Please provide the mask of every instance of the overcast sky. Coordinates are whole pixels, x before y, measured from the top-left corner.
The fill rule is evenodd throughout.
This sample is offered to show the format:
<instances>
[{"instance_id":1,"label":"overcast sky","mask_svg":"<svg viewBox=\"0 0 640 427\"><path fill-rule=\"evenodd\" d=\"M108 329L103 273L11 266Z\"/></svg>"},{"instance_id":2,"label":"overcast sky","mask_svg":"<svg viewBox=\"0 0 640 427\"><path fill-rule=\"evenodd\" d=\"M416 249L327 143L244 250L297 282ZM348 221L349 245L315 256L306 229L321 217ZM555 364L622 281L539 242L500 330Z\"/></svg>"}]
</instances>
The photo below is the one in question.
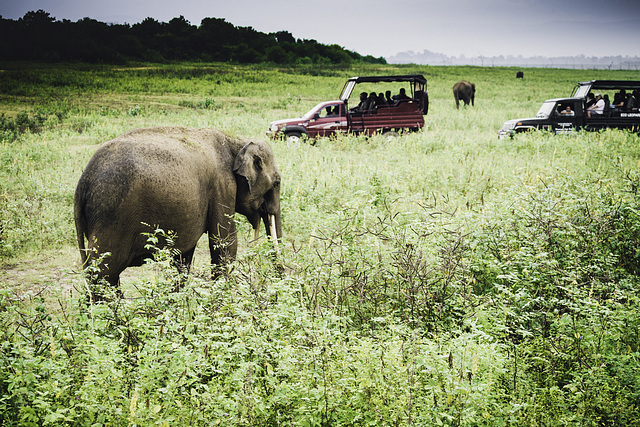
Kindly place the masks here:
<instances>
[{"instance_id":1,"label":"overcast sky","mask_svg":"<svg viewBox=\"0 0 640 427\"><path fill-rule=\"evenodd\" d=\"M19 19L27 12L42 9L58 20L67 19L74 21L87 17L108 23L137 23L149 17L165 23L182 15L193 25L199 25L204 17L224 18L235 26L250 26L261 32L289 31L297 39L314 39L323 44L336 44L364 55L390 56L399 52L428 50L453 56L496 56L500 55L545 56L598 56L619 55L640 56L640 0L326 0L309 1L305 0L0 0L0 15L6 19Z\"/></svg>"}]
</instances>

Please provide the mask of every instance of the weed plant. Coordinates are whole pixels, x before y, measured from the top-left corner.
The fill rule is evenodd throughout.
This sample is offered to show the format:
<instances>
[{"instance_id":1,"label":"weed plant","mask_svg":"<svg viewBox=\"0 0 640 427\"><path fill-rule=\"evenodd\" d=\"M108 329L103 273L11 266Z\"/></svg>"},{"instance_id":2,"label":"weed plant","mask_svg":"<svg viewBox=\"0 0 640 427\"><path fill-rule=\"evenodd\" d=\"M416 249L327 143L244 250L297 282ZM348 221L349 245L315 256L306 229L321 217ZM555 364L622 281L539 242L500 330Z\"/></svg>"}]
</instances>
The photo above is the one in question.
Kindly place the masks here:
<instances>
[{"instance_id":1,"label":"weed plant","mask_svg":"<svg viewBox=\"0 0 640 427\"><path fill-rule=\"evenodd\" d=\"M556 136L539 131L501 142L496 133L506 119L534 115L543 99L569 95L575 82L597 78L635 79L634 72L530 69L521 81L510 68L394 66L315 70L222 64L143 64L133 67L4 64L0 88L0 258L5 271L0 272L0 425L269 425L330 426L377 425L453 426L536 425L637 425L640 413L640 328L638 274L640 270L640 160L637 134L612 130ZM214 127L236 136L262 138L270 120L301 115L319 101L336 98L347 76L371 74L407 74L417 72L427 76L431 104L424 131L394 138L344 136L290 148L282 141L271 142L281 174L284 243L276 256L286 269L282 275L273 267L274 248L263 238L253 247L251 227L238 217L240 255L218 280L211 280L203 241L186 282L171 266L172 248L156 248L156 255L144 268L127 270L122 279L123 299L114 293L109 303L87 304L88 289L79 271L73 223L73 191L82 170L99 144L132 128L163 125ZM456 110L450 87L462 78L477 83L476 106ZM40 278L24 273L28 265ZM63 275L50 274L52 264ZM159 241L151 232L149 244Z\"/></svg>"}]
</instances>

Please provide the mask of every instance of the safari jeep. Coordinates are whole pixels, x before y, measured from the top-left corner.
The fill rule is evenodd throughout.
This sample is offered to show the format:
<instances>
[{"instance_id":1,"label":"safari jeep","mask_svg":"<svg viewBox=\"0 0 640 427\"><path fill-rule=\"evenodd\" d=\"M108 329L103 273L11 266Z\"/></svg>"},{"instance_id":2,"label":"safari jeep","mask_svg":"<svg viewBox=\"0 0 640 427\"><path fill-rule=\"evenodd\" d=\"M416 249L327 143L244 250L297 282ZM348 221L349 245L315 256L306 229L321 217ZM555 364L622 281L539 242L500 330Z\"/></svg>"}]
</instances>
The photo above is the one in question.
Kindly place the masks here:
<instances>
[{"instance_id":1,"label":"safari jeep","mask_svg":"<svg viewBox=\"0 0 640 427\"><path fill-rule=\"evenodd\" d=\"M594 80L593 81L581 82L575 87L571 97L552 99L545 101L534 118L516 119L507 121L499 131L498 135L500 139L513 136L517 133L538 129L550 130L556 134L566 134L581 129L592 131L607 128L629 129L636 132L640 131L640 81L630 81ZM599 93L606 100L603 114L587 114L586 107L589 92L594 94Z\"/></svg>"},{"instance_id":2,"label":"safari jeep","mask_svg":"<svg viewBox=\"0 0 640 427\"><path fill-rule=\"evenodd\" d=\"M271 122L267 134L271 139L284 138L290 144L298 144L301 138L313 138L347 133L371 135L378 134L393 136L402 131L416 131L424 127L424 117L427 113L429 103L425 78L421 75L401 75L393 76L351 77L345 84L338 100L322 102L318 104L300 118L288 119ZM351 96L357 92L358 96Z\"/></svg>"}]
</instances>

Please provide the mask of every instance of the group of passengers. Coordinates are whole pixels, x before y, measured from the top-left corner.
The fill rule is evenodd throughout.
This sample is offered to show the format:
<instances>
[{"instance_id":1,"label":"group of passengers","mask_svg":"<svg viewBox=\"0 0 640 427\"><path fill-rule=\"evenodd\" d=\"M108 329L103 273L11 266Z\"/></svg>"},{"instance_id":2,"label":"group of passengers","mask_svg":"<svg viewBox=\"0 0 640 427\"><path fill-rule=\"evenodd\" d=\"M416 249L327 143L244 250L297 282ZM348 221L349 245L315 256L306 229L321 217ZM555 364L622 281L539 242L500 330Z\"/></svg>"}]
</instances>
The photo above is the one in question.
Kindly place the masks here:
<instances>
[{"instance_id":1,"label":"group of passengers","mask_svg":"<svg viewBox=\"0 0 640 427\"><path fill-rule=\"evenodd\" d=\"M590 92L587 97L586 107L587 117L591 117L593 115L600 115L610 111L638 111L640 104L640 90L635 90L631 93L627 94L625 90L623 89L615 93L613 102L610 101L609 96L605 94L604 97L599 93L593 94Z\"/></svg>"},{"instance_id":2,"label":"group of passengers","mask_svg":"<svg viewBox=\"0 0 640 427\"><path fill-rule=\"evenodd\" d=\"M640 91L636 89L631 93L627 94L625 90L623 89L614 95L614 99L610 106L612 108L616 108L629 111L637 111L640 106Z\"/></svg>"},{"instance_id":3,"label":"group of passengers","mask_svg":"<svg viewBox=\"0 0 640 427\"><path fill-rule=\"evenodd\" d=\"M386 94L373 92L369 94L365 92L360 93L360 101L358 105L350 110L353 112L363 112L372 110L376 107L393 106L397 105L400 101L412 99L406 94L406 89L401 88L398 95L391 96L391 91L386 91Z\"/></svg>"}]
</instances>

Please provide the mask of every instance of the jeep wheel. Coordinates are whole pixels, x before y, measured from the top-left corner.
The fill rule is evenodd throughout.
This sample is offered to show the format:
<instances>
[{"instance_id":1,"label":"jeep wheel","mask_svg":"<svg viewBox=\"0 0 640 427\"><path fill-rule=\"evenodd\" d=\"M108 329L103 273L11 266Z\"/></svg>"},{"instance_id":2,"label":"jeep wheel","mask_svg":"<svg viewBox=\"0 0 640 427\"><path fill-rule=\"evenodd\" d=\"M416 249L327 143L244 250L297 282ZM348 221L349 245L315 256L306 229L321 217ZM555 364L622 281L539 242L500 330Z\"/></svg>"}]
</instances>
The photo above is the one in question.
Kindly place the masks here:
<instances>
[{"instance_id":1,"label":"jeep wheel","mask_svg":"<svg viewBox=\"0 0 640 427\"><path fill-rule=\"evenodd\" d=\"M297 132L290 132L285 135L285 139L287 143L287 147L292 148L292 147L297 148L299 148L302 137L301 133Z\"/></svg>"},{"instance_id":2,"label":"jeep wheel","mask_svg":"<svg viewBox=\"0 0 640 427\"><path fill-rule=\"evenodd\" d=\"M388 142L400 136L399 135L396 131L387 131L382 134L382 135L384 139Z\"/></svg>"}]
</instances>

